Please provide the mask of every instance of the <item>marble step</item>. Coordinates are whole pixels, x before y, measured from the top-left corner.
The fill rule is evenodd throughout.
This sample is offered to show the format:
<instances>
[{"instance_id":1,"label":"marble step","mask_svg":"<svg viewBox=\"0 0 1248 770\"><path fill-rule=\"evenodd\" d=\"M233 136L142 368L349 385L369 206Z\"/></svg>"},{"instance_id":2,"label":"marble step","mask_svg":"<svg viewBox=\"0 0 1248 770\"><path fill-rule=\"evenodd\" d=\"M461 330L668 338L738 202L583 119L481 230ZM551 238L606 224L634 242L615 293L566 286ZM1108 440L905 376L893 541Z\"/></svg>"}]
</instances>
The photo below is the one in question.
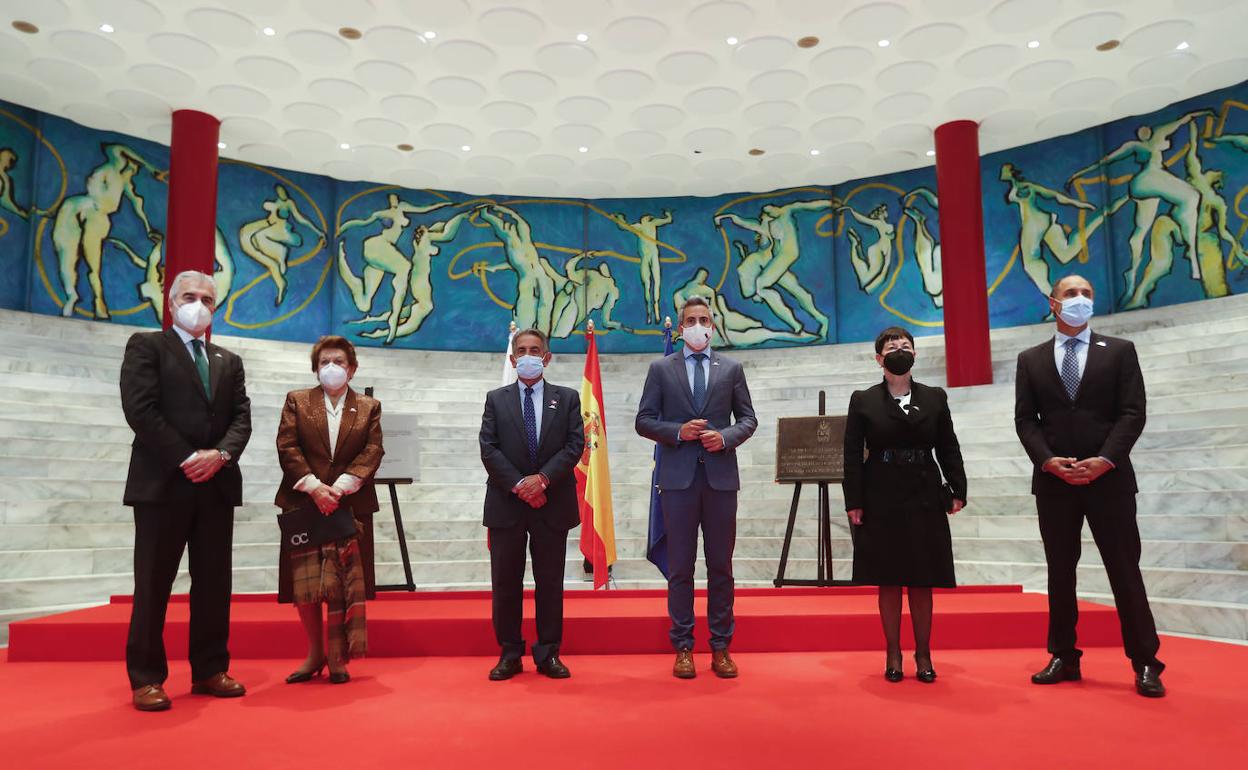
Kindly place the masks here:
<instances>
[{"instance_id":1,"label":"marble step","mask_svg":"<svg viewBox=\"0 0 1248 770\"><path fill-rule=\"evenodd\" d=\"M1189 600L1150 596L1149 602L1158 630L1165 632L1191 634L1240 641L1248 641L1248 605L1217 601ZM1111 593L1091 593L1081 591L1079 598L1111 606L1115 603ZM1161 656L1165 658L1164 643Z\"/></svg>"}]
</instances>

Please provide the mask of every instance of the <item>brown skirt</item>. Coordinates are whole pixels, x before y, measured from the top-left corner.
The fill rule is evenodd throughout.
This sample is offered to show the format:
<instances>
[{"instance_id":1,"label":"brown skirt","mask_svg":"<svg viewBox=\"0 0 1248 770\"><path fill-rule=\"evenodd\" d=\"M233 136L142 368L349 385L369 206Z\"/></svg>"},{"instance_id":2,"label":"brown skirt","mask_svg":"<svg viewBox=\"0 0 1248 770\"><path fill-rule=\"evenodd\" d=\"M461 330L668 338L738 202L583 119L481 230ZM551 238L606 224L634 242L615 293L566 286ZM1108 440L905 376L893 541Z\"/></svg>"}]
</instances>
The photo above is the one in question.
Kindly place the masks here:
<instances>
[{"instance_id":1,"label":"brown skirt","mask_svg":"<svg viewBox=\"0 0 1248 770\"><path fill-rule=\"evenodd\" d=\"M314 547L294 550L290 552L293 598L295 605L327 605L326 627L328 646L327 652L330 658L345 661L365 655L367 651L367 639L365 619L365 587L359 537L354 536L336 542Z\"/></svg>"}]
</instances>

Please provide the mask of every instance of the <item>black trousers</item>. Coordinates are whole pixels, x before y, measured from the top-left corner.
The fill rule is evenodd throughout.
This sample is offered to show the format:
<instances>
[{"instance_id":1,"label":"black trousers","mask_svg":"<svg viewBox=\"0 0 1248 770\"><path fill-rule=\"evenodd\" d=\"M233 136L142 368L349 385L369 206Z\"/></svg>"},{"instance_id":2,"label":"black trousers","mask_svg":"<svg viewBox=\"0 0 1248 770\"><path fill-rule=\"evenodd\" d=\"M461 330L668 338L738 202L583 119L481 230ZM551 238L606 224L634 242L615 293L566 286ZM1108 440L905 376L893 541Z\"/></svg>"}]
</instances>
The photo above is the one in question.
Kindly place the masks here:
<instances>
[{"instance_id":1,"label":"black trousers","mask_svg":"<svg viewBox=\"0 0 1248 770\"><path fill-rule=\"evenodd\" d=\"M1105 494L1091 487L1079 487L1058 495L1038 495L1036 499L1040 530L1047 560L1049 616L1048 652L1069 661L1077 660L1081 653L1076 646L1077 601L1076 596L1076 571L1081 552L1081 531L1085 517L1102 558L1118 612L1125 652L1137 672L1144 665L1164 666L1156 658L1160 643L1139 567L1141 544L1136 518L1135 494Z\"/></svg>"},{"instance_id":2,"label":"black trousers","mask_svg":"<svg viewBox=\"0 0 1248 770\"><path fill-rule=\"evenodd\" d=\"M189 547L190 599L189 658L193 682L202 680L229 669L228 643L232 581L232 547L233 509L207 484L203 494L184 502L133 506L136 526L134 556L134 600L126 649L127 670L132 688L164 683L169 673L163 635L167 606L183 551Z\"/></svg>"},{"instance_id":3,"label":"black trousers","mask_svg":"<svg viewBox=\"0 0 1248 770\"><path fill-rule=\"evenodd\" d=\"M531 555L535 587L537 641L532 647L533 658L538 665L558 653L562 637L563 593L568 530L550 525L542 517L530 516L520 523L508 528L489 528L489 540L492 588L492 619L496 638L502 649L502 658L519 659L525 654L525 641L522 634L522 618L526 547Z\"/></svg>"}]
</instances>

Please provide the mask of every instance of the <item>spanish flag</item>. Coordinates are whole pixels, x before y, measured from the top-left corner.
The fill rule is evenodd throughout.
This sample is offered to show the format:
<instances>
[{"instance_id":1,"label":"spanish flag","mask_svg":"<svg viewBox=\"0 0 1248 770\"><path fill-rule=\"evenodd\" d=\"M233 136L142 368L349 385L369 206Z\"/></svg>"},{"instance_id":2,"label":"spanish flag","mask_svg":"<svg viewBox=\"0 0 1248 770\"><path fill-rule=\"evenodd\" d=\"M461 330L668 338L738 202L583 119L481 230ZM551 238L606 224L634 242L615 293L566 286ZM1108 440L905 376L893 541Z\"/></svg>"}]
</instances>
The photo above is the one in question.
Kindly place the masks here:
<instances>
[{"instance_id":1,"label":"spanish flag","mask_svg":"<svg viewBox=\"0 0 1248 770\"><path fill-rule=\"evenodd\" d=\"M581 522L581 553L593 564L594 589L606 586L609 579L609 568L616 560L614 527L602 385L592 319L588 325L586 362L580 395L585 434L585 449L575 470Z\"/></svg>"}]
</instances>

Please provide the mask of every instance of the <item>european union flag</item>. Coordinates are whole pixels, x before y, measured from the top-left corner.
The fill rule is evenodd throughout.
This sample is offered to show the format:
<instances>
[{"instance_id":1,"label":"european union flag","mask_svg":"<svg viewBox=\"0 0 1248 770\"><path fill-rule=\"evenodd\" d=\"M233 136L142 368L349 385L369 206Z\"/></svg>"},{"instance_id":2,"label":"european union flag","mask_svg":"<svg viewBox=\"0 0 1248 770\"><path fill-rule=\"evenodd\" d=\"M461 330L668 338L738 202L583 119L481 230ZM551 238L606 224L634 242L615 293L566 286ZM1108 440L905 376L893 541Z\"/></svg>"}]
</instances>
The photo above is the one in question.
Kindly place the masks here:
<instances>
[{"instance_id":1,"label":"european union flag","mask_svg":"<svg viewBox=\"0 0 1248 770\"><path fill-rule=\"evenodd\" d=\"M669 577L666 536L662 510L661 497L658 486L660 456L657 444L654 450L654 466L652 474L652 481L647 546L647 559L656 566L665 578ZM671 327L666 327L664 331L664 356L671 355L674 351Z\"/></svg>"}]
</instances>

